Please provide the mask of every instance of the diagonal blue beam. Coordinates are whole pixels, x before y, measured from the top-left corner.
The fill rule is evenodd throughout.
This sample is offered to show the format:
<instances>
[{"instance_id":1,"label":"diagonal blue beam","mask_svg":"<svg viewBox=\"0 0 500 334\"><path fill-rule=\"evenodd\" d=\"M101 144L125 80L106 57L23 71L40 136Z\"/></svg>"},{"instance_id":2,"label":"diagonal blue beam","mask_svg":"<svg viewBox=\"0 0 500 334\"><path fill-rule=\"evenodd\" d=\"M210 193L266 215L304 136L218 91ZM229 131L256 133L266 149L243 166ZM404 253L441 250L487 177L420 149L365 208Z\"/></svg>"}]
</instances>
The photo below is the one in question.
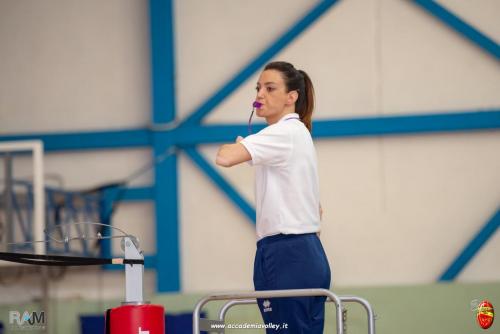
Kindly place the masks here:
<instances>
[{"instance_id":1,"label":"diagonal blue beam","mask_svg":"<svg viewBox=\"0 0 500 334\"><path fill-rule=\"evenodd\" d=\"M303 17L298 21L281 36L269 46L258 56L247 65L218 90L215 94L210 97L189 116L184 120L182 124L193 124L200 123L204 117L251 76L260 69L279 52L316 21L320 16L328 11L338 0L322 0Z\"/></svg>"},{"instance_id":2,"label":"diagonal blue beam","mask_svg":"<svg viewBox=\"0 0 500 334\"><path fill-rule=\"evenodd\" d=\"M498 209L496 213L481 229L445 271L440 277L438 281L451 281L455 279L470 261L496 232L500 226L500 209Z\"/></svg>"},{"instance_id":3,"label":"diagonal blue beam","mask_svg":"<svg viewBox=\"0 0 500 334\"><path fill-rule=\"evenodd\" d=\"M0 141L7 141L28 140L39 139L43 141L45 152L68 150L110 149L122 148L147 147L151 145L151 133L148 129L140 128L136 129L80 132L70 133L50 133L28 134L17 134L0 136Z\"/></svg>"},{"instance_id":4,"label":"diagonal blue beam","mask_svg":"<svg viewBox=\"0 0 500 334\"><path fill-rule=\"evenodd\" d=\"M211 166L195 148L189 147L184 149L187 155L203 173L207 176L213 181L215 185L219 187L226 195L241 211L251 222L255 224L256 214L255 209L232 187L230 183Z\"/></svg>"},{"instance_id":5,"label":"diagonal blue beam","mask_svg":"<svg viewBox=\"0 0 500 334\"><path fill-rule=\"evenodd\" d=\"M500 60L500 45L490 38L476 29L472 26L457 16L435 1L429 0L414 0L415 3L419 5L433 15L450 27L493 56L496 60Z\"/></svg>"},{"instance_id":6,"label":"diagonal blue beam","mask_svg":"<svg viewBox=\"0 0 500 334\"><path fill-rule=\"evenodd\" d=\"M432 133L489 130L500 130L500 110L495 110L461 112L437 114L417 115L399 115L327 120L318 120L313 122L313 138L334 138L389 135L402 135L424 133ZM187 125L176 130L175 135L177 145L186 146L208 143L232 142L238 136L244 136L248 134L247 124L233 124L219 125L213 125L191 126ZM256 132L263 128L263 124L256 124L252 129Z\"/></svg>"}]
</instances>

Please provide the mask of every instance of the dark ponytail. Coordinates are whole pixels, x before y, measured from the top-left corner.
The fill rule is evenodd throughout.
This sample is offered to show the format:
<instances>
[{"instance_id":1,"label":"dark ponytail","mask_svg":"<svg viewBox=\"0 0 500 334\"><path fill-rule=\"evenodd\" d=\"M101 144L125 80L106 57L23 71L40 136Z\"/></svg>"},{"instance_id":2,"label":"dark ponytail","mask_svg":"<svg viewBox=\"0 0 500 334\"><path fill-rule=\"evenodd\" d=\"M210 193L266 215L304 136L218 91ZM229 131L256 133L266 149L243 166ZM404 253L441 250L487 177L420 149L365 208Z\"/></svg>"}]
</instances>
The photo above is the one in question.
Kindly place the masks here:
<instances>
[{"instance_id":1,"label":"dark ponytail","mask_svg":"<svg viewBox=\"0 0 500 334\"><path fill-rule=\"evenodd\" d=\"M312 132L312 115L314 107L314 88L311 80L307 73L301 70L297 70L292 64L286 62L278 61L267 64L264 70L278 70L282 75L288 92L296 90L298 93L298 98L295 104L295 111L299 116L301 120L309 131Z\"/></svg>"},{"instance_id":2,"label":"dark ponytail","mask_svg":"<svg viewBox=\"0 0 500 334\"><path fill-rule=\"evenodd\" d=\"M298 106L300 110L296 110L300 117L300 118L311 133L312 131L312 115L314 108L314 88L311 80L307 73L301 70L299 70L304 79L305 88L303 96L304 100L301 107L300 103ZM299 92L299 98L301 93Z\"/></svg>"}]
</instances>

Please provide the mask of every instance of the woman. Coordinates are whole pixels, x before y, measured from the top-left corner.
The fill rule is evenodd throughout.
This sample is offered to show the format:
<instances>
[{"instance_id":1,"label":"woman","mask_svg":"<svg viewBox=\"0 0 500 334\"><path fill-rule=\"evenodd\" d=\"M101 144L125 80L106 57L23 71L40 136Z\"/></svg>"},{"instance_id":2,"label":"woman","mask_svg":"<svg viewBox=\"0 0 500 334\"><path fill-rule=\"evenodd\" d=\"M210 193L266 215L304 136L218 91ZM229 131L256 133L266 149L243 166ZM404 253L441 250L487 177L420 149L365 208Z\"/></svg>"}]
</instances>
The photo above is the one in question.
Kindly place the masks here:
<instances>
[{"instance_id":1,"label":"woman","mask_svg":"<svg viewBox=\"0 0 500 334\"><path fill-rule=\"evenodd\" d=\"M254 266L254 285L256 290L268 290L318 288L329 289L331 276L329 265L319 238L320 222L319 185L317 171L316 154L311 136L311 118L314 106L314 92L312 83L308 75L303 71L295 69L293 65L285 62L272 62L265 67L258 80L256 101L261 105L257 110L257 116L265 118L268 126L259 132L244 138L238 137L235 144L222 145L217 154L216 163L227 168L249 160L256 169L256 180L257 248ZM296 297L290 298L258 299L258 304L265 323L281 326L279 333L323 333L325 297ZM268 329L266 333L278 333L273 329Z\"/></svg>"}]
</instances>

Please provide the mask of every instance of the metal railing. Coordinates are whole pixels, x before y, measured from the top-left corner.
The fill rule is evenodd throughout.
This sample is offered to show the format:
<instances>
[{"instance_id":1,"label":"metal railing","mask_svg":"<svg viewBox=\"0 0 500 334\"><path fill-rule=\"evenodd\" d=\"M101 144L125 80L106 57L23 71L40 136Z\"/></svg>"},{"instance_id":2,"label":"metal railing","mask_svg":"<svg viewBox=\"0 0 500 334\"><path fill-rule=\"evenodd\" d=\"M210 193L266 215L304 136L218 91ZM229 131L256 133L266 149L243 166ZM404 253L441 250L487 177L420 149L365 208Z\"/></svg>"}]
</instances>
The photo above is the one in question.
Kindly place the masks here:
<instances>
[{"instance_id":1,"label":"metal railing","mask_svg":"<svg viewBox=\"0 0 500 334\"><path fill-rule=\"evenodd\" d=\"M193 314L193 334L199 334L200 330L224 332L223 330L218 330L213 326L214 322L220 325L224 323L225 316L228 310L235 305L248 304L255 304L257 298L301 297L326 296L327 300L333 302L336 308L336 326L338 334L344 334L344 328L343 311L342 302L353 302L361 304L366 309L368 320L368 333L375 334L375 316L372 308L368 301L362 298L353 296L347 296L339 297L329 290L325 289L293 289L291 290L274 290L234 293L208 295L200 300L196 305ZM200 319L200 312L204 305L211 301L220 301L222 300L229 300L222 307L219 313L219 319L215 321L214 320Z\"/></svg>"},{"instance_id":2,"label":"metal railing","mask_svg":"<svg viewBox=\"0 0 500 334\"><path fill-rule=\"evenodd\" d=\"M343 304L349 302L361 304L364 308L367 314L368 330L368 334L375 334L375 320L376 320L374 312L371 306L367 300L360 297L352 296L339 296L339 298ZM225 323L225 318L227 313L233 306L242 305L249 305L257 303L256 299L245 299L243 300L232 300L224 304L220 310L219 315L219 320L221 323ZM346 331L346 320L343 315L343 327L345 333ZM327 302L331 302L331 300L327 298Z\"/></svg>"}]
</instances>

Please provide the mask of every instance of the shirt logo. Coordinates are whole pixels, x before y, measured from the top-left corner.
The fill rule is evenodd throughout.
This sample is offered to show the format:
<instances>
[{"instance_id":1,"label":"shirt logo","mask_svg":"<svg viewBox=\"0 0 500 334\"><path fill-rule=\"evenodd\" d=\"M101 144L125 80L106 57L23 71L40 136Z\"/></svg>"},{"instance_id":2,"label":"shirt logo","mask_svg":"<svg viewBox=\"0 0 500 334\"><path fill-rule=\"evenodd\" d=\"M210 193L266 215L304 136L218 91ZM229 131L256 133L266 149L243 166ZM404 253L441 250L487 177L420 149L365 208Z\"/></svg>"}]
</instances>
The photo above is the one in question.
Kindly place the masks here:
<instances>
[{"instance_id":1,"label":"shirt logo","mask_svg":"<svg viewBox=\"0 0 500 334\"><path fill-rule=\"evenodd\" d=\"M263 304L263 312L271 312L272 310L273 309L269 306L271 306L271 302L268 300L264 300L262 306Z\"/></svg>"}]
</instances>

